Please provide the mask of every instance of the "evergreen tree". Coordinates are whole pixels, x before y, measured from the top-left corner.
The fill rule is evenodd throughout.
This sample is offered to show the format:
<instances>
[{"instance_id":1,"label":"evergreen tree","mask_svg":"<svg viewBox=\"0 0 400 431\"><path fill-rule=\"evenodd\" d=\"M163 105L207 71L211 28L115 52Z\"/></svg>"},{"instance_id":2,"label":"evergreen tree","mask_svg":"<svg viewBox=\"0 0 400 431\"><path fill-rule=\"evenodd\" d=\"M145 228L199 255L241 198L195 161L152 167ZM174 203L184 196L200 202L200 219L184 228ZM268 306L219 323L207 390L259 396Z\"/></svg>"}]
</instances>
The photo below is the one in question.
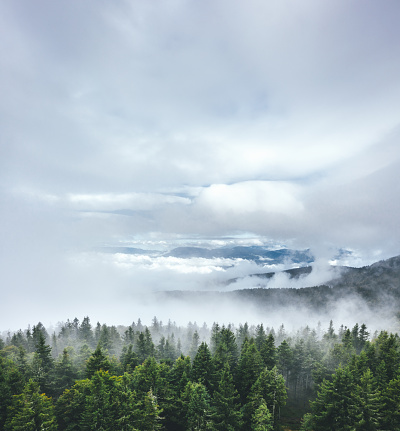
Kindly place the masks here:
<instances>
[{"instance_id":1,"label":"evergreen tree","mask_svg":"<svg viewBox=\"0 0 400 431\"><path fill-rule=\"evenodd\" d=\"M8 409L12 402L12 396L18 394L22 388L13 387L10 380L15 380L12 378L10 379L11 373L16 371L15 364L10 360L8 360L0 356L0 429L3 429L5 423L7 418Z\"/></svg>"},{"instance_id":2,"label":"evergreen tree","mask_svg":"<svg viewBox=\"0 0 400 431\"><path fill-rule=\"evenodd\" d=\"M146 327L144 332L140 332L136 345L136 352L138 357L139 363L143 363L144 360L155 355L155 349L149 329Z\"/></svg>"},{"instance_id":3,"label":"evergreen tree","mask_svg":"<svg viewBox=\"0 0 400 431\"><path fill-rule=\"evenodd\" d=\"M243 345L241 354L236 371L236 386L238 389L241 399L241 404L245 403L250 392L250 389L257 379L264 367L262 358L255 345L253 338L249 341L246 339Z\"/></svg>"},{"instance_id":4,"label":"evergreen tree","mask_svg":"<svg viewBox=\"0 0 400 431\"><path fill-rule=\"evenodd\" d=\"M5 426L5 431L36 431L40 430L47 431L56 431L57 427L56 418L54 413L54 409L51 398L49 398L44 394L39 394L39 384L30 379L21 395L15 396L12 408L10 410L10 415Z\"/></svg>"},{"instance_id":5,"label":"evergreen tree","mask_svg":"<svg viewBox=\"0 0 400 431\"><path fill-rule=\"evenodd\" d=\"M212 400L212 417L213 426L216 431L231 431L240 430L242 423L242 415L240 409L239 395L234 385L233 379L228 362L226 362L221 374L221 377L216 390L214 393Z\"/></svg>"},{"instance_id":6,"label":"evergreen tree","mask_svg":"<svg viewBox=\"0 0 400 431\"><path fill-rule=\"evenodd\" d=\"M255 339L255 344L260 353L261 352L261 348L267 337L262 323L259 326L258 324L256 328Z\"/></svg>"},{"instance_id":7,"label":"evergreen tree","mask_svg":"<svg viewBox=\"0 0 400 431\"><path fill-rule=\"evenodd\" d=\"M273 367L277 365L277 352L275 346L275 342L273 334L269 334L262 342L260 346L259 351L263 360L264 364L268 369L272 369Z\"/></svg>"},{"instance_id":8,"label":"evergreen tree","mask_svg":"<svg viewBox=\"0 0 400 431\"><path fill-rule=\"evenodd\" d=\"M324 380L321 386L316 400L311 403L312 415L312 426L319 431L346 431L352 429L354 422L354 417L352 411L352 396L353 378L348 368L343 369L339 368L334 375L332 382Z\"/></svg>"},{"instance_id":9,"label":"evergreen tree","mask_svg":"<svg viewBox=\"0 0 400 431\"><path fill-rule=\"evenodd\" d=\"M128 411L122 411L121 396L123 395L123 391L119 384L121 379L115 376L111 376L107 371L96 371L90 381L90 391L85 400L85 406L80 423L83 430L91 431L94 430L121 430L116 425L121 418L127 414L131 414L136 404L132 402ZM134 426L126 428L131 430Z\"/></svg>"},{"instance_id":10,"label":"evergreen tree","mask_svg":"<svg viewBox=\"0 0 400 431\"><path fill-rule=\"evenodd\" d=\"M214 354L213 359L217 370L222 370L224 366L225 362L229 362L230 367L233 372L237 365L239 356L238 349L235 336L231 329L228 327L223 326L219 332L218 337L217 344L214 350Z\"/></svg>"},{"instance_id":11,"label":"evergreen tree","mask_svg":"<svg viewBox=\"0 0 400 431\"><path fill-rule=\"evenodd\" d=\"M92 328L89 317L84 317L80 325L78 335L79 333L79 339L85 344L92 346L94 345L94 339L93 335Z\"/></svg>"},{"instance_id":12,"label":"evergreen tree","mask_svg":"<svg viewBox=\"0 0 400 431\"><path fill-rule=\"evenodd\" d=\"M161 371L163 371L162 365L157 363L154 357L149 357L142 364L137 366L132 373L133 381L135 389L139 396L143 396L151 390L153 394L157 396L159 391L168 384L166 382L166 377L162 375Z\"/></svg>"},{"instance_id":13,"label":"evergreen tree","mask_svg":"<svg viewBox=\"0 0 400 431\"><path fill-rule=\"evenodd\" d=\"M87 397L90 395L91 387L91 381L88 379L77 381L70 389L66 389L57 401L55 408L57 420L60 431L82 431L81 422L85 410Z\"/></svg>"},{"instance_id":14,"label":"evergreen tree","mask_svg":"<svg viewBox=\"0 0 400 431\"><path fill-rule=\"evenodd\" d=\"M282 342L277 349L278 368L287 381L289 380L289 370L291 369L293 358L293 354L292 350L286 340L283 340Z\"/></svg>"},{"instance_id":15,"label":"evergreen tree","mask_svg":"<svg viewBox=\"0 0 400 431\"><path fill-rule=\"evenodd\" d=\"M189 355L191 358L193 360L197 353L198 352L200 339L199 335L197 331L194 331L192 338L190 347L189 351Z\"/></svg>"},{"instance_id":16,"label":"evergreen tree","mask_svg":"<svg viewBox=\"0 0 400 431\"><path fill-rule=\"evenodd\" d=\"M136 354L133 350L133 345L129 343L129 346L124 346L120 357L120 361L122 368L124 372L132 372L139 362Z\"/></svg>"},{"instance_id":17,"label":"evergreen tree","mask_svg":"<svg viewBox=\"0 0 400 431\"><path fill-rule=\"evenodd\" d=\"M361 378L360 384L356 386L353 397L353 403L354 427L356 431L375 431L380 429L380 412L381 406L380 397L380 393L377 388L374 378L370 370L368 368Z\"/></svg>"},{"instance_id":18,"label":"evergreen tree","mask_svg":"<svg viewBox=\"0 0 400 431\"><path fill-rule=\"evenodd\" d=\"M52 394L51 390L51 386L52 374L54 367L54 361L51 354L51 349L49 345L47 345L43 331L37 328L35 339L36 340L35 351L32 363L32 369L34 380L38 382L40 387L40 390L48 394Z\"/></svg>"},{"instance_id":19,"label":"evergreen tree","mask_svg":"<svg viewBox=\"0 0 400 431\"><path fill-rule=\"evenodd\" d=\"M56 397L59 397L66 389L71 387L78 378L78 373L76 368L73 363L69 353L69 349L64 349L61 360L56 363L55 366L52 385L53 387L53 392Z\"/></svg>"},{"instance_id":20,"label":"evergreen tree","mask_svg":"<svg viewBox=\"0 0 400 431\"><path fill-rule=\"evenodd\" d=\"M111 366L110 362L106 355L103 352L99 344L96 349L87 361L86 368L86 376L89 378L93 376L96 372L101 370L106 371L110 370Z\"/></svg>"},{"instance_id":21,"label":"evergreen tree","mask_svg":"<svg viewBox=\"0 0 400 431\"><path fill-rule=\"evenodd\" d=\"M268 409L267 405L264 399L262 397L259 404L252 417L252 422L251 431L272 431L274 427L273 420L272 416Z\"/></svg>"},{"instance_id":22,"label":"evergreen tree","mask_svg":"<svg viewBox=\"0 0 400 431\"><path fill-rule=\"evenodd\" d=\"M236 341L239 349L242 350L243 342L244 344L245 340L250 338L249 327L247 321L244 325L240 324L236 336Z\"/></svg>"},{"instance_id":23,"label":"evergreen tree","mask_svg":"<svg viewBox=\"0 0 400 431\"><path fill-rule=\"evenodd\" d=\"M194 358L192 368L192 381L199 382L203 384L207 389L210 394L213 392L215 383L214 363L213 363L210 350L205 342L202 342L195 357Z\"/></svg>"},{"instance_id":24,"label":"evergreen tree","mask_svg":"<svg viewBox=\"0 0 400 431\"><path fill-rule=\"evenodd\" d=\"M400 430L400 379L398 378L390 381L383 391L381 399L383 405L382 406L381 414L382 418L382 429L387 430Z\"/></svg>"},{"instance_id":25,"label":"evergreen tree","mask_svg":"<svg viewBox=\"0 0 400 431\"><path fill-rule=\"evenodd\" d=\"M150 390L145 396L142 402L137 406L137 410L139 413L139 417L137 421L137 425L140 431L154 431L162 429L162 417L160 416L162 412L157 402L157 398L150 388Z\"/></svg>"},{"instance_id":26,"label":"evergreen tree","mask_svg":"<svg viewBox=\"0 0 400 431\"><path fill-rule=\"evenodd\" d=\"M191 373L191 361L189 356L184 357L183 355L176 359L176 360L169 372L168 377L168 382L171 389L171 402L168 409L166 409L165 422L166 429L176 431L184 431L186 424L186 410L183 408L181 396L189 380Z\"/></svg>"},{"instance_id":27,"label":"evergreen tree","mask_svg":"<svg viewBox=\"0 0 400 431\"><path fill-rule=\"evenodd\" d=\"M186 431L202 431L210 428L211 421L210 417L211 415L211 411L208 391L203 384L195 382L189 382L186 387L182 396L184 408L186 413Z\"/></svg>"},{"instance_id":28,"label":"evergreen tree","mask_svg":"<svg viewBox=\"0 0 400 431\"><path fill-rule=\"evenodd\" d=\"M279 417L280 408L286 403L287 396L285 384L283 376L279 374L278 370L275 366L271 371L266 368L262 371L253 385L249 394L247 403L244 410L244 416L245 422L249 428L251 419L259 405L259 400L263 399L265 402L271 415L273 423L277 424Z\"/></svg>"}]
</instances>

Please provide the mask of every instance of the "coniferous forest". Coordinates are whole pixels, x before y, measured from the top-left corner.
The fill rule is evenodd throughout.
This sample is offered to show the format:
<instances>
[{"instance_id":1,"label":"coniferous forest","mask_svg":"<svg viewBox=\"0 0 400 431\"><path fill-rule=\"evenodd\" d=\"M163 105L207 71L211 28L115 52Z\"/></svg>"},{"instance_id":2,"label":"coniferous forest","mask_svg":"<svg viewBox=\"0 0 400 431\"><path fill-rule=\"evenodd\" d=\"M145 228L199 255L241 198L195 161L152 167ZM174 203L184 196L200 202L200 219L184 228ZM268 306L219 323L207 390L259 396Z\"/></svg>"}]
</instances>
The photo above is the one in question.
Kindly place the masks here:
<instances>
[{"instance_id":1,"label":"coniferous forest","mask_svg":"<svg viewBox=\"0 0 400 431\"><path fill-rule=\"evenodd\" d=\"M0 340L0 430L13 430L134 430L145 431L156 430L175 431L214 430L218 431L265 430L400 430L400 344L398 336L384 331L371 334L364 324L348 328L342 325L336 329L331 321L329 328L302 328L295 332L287 332L283 326L276 328L243 324L238 326L213 324L211 328L193 323L181 327L170 321L166 325L155 317L148 327L139 320L128 327L100 324L92 325L89 317L60 323L51 333L40 323L28 329L8 334Z\"/></svg>"}]
</instances>

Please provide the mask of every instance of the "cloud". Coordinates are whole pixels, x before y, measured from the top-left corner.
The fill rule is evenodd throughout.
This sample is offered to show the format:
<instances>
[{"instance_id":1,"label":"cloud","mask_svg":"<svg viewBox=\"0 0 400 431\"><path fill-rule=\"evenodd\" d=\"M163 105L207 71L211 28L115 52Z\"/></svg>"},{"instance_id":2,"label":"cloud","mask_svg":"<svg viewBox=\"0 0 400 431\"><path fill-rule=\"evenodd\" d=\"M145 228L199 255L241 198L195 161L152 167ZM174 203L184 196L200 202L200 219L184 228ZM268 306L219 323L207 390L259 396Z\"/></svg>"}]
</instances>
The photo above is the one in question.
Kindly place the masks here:
<instances>
[{"instance_id":1,"label":"cloud","mask_svg":"<svg viewBox=\"0 0 400 431\"><path fill-rule=\"evenodd\" d=\"M25 1L0 3L0 48L8 54L0 58L1 101L0 156L0 204L4 241L0 257L8 286L17 286L21 293L35 280L51 298L52 287L73 270L65 262L64 250L83 251L94 245L132 237L171 239L183 237L219 237L245 232L302 248L310 247L328 261L339 247L351 248L366 260L399 254L398 199L400 88L399 4L394 0L386 1L384 6L371 0L363 2L309 0L297 3L286 1L202 1L174 0L168 3L122 0L113 3L89 1L54 2L41 0L34 3ZM57 268L47 282L39 280L49 267ZM25 277L17 271L19 261L28 266Z\"/></svg>"}]
</instances>

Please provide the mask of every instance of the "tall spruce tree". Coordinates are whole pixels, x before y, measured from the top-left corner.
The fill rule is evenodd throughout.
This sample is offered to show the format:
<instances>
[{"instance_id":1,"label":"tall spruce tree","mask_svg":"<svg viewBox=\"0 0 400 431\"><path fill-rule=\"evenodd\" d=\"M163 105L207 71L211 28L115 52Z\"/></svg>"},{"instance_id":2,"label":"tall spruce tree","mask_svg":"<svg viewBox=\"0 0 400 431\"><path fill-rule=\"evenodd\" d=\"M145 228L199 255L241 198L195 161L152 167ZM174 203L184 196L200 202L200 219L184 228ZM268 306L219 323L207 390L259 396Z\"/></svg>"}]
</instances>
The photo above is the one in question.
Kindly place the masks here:
<instances>
[{"instance_id":1,"label":"tall spruce tree","mask_svg":"<svg viewBox=\"0 0 400 431\"><path fill-rule=\"evenodd\" d=\"M377 388L376 382L370 370L368 368L362 376L358 385L356 385L353 395L352 411L354 418L354 429L357 431L375 431L382 428L380 427L381 421L381 417L380 412L382 407L381 402L381 398L379 390Z\"/></svg>"},{"instance_id":2,"label":"tall spruce tree","mask_svg":"<svg viewBox=\"0 0 400 431\"><path fill-rule=\"evenodd\" d=\"M241 403L245 404L251 388L257 379L264 367L263 361L254 343L253 339L250 340L246 339L243 344L240 359L236 371L236 386L239 392L241 399Z\"/></svg>"},{"instance_id":3,"label":"tall spruce tree","mask_svg":"<svg viewBox=\"0 0 400 431\"><path fill-rule=\"evenodd\" d=\"M192 368L192 374L191 376L193 381L202 383L207 389L211 395L213 391L215 386L215 377L214 364L212 360L211 353L206 342L202 342L198 349L196 356L194 358Z\"/></svg>"},{"instance_id":4,"label":"tall spruce tree","mask_svg":"<svg viewBox=\"0 0 400 431\"><path fill-rule=\"evenodd\" d=\"M255 411L252 417L251 426L251 431L272 431L274 428L274 424L272 416L268 409L267 405L264 399L259 400L258 406Z\"/></svg>"},{"instance_id":5,"label":"tall spruce tree","mask_svg":"<svg viewBox=\"0 0 400 431\"><path fill-rule=\"evenodd\" d=\"M7 431L57 431L57 424L54 412L54 407L51 398L49 398L44 394L39 394L39 384L30 379L23 391L21 395L16 396L13 401L13 405L10 410L10 414L4 429Z\"/></svg>"},{"instance_id":6,"label":"tall spruce tree","mask_svg":"<svg viewBox=\"0 0 400 431\"><path fill-rule=\"evenodd\" d=\"M242 424L242 415L240 409L239 395L234 385L233 379L228 362L226 362L221 374L217 388L212 398L212 413L211 417L215 431L235 431L240 429Z\"/></svg>"}]
</instances>

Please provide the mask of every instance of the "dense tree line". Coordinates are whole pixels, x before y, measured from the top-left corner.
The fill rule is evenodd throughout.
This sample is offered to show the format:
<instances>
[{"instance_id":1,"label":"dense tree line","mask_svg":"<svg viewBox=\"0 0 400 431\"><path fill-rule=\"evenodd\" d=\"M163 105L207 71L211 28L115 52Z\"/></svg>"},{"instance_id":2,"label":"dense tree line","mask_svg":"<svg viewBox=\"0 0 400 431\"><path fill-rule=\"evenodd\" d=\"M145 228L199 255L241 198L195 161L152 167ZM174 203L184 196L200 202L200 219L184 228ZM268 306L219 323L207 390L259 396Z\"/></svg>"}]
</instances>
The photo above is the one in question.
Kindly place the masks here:
<instances>
[{"instance_id":1,"label":"dense tree line","mask_svg":"<svg viewBox=\"0 0 400 431\"><path fill-rule=\"evenodd\" d=\"M285 404L295 405L304 415L303 430L354 429L400 429L400 406L399 337L384 332L375 335L372 341L365 325L334 330L332 322L327 330L303 328L295 333L287 333L283 325L276 330L260 325L220 326L216 323L210 328L191 323L185 328L169 321L166 325L154 318L150 326L143 325L140 320L125 328L98 324L93 327L87 316L81 322L77 319L63 323L50 335L42 323L6 336L4 340L0 339L0 429L9 430L167 430L267 430L279 429Z\"/></svg>"}]
</instances>

